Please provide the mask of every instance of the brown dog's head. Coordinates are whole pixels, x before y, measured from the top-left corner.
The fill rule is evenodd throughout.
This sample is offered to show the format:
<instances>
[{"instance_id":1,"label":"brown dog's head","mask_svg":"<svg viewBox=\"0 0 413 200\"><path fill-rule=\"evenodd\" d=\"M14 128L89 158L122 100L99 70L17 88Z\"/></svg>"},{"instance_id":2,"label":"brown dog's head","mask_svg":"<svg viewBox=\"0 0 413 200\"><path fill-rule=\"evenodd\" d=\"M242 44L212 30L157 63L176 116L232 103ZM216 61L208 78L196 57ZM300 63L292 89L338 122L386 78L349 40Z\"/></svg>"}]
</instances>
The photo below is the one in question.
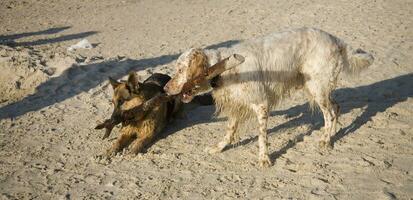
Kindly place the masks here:
<instances>
[{"instance_id":1,"label":"brown dog's head","mask_svg":"<svg viewBox=\"0 0 413 200\"><path fill-rule=\"evenodd\" d=\"M125 109L129 109L125 107L130 107L129 104L135 104L135 106L142 103L143 99L140 100L142 102L134 102L139 100L140 99L134 98L134 94L138 94L139 92L140 83L138 81L135 73L131 72L126 82L124 81L120 82L110 77L109 78L110 84L111 84L114 91L113 93L112 102L114 106L114 113L118 113L120 110Z\"/></svg>"}]
</instances>

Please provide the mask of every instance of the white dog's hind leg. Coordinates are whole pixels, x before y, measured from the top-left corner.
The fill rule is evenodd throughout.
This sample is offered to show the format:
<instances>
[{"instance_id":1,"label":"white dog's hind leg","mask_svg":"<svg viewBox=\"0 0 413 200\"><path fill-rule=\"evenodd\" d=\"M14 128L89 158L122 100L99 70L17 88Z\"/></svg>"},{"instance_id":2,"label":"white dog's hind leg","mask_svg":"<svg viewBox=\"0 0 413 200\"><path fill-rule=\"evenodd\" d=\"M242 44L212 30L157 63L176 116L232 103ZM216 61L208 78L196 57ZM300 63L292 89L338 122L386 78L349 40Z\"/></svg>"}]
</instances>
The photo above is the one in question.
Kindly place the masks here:
<instances>
[{"instance_id":1,"label":"white dog's hind leg","mask_svg":"<svg viewBox=\"0 0 413 200\"><path fill-rule=\"evenodd\" d=\"M328 105L332 105L331 104L324 102L323 103L319 103L320 108L322 111L324 118L325 127L324 128L324 133L321 137L320 142L320 147L324 147L328 148L331 147L330 140L332 132L333 125L332 109L329 108L332 107Z\"/></svg>"},{"instance_id":2,"label":"white dog's hind leg","mask_svg":"<svg viewBox=\"0 0 413 200\"><path fill-rule=\"evenodd\" d=\"M321 110L323 114L324 120L324 133L320 139L320 147L325 148L331 148L331 141L330 143L331 138L335 133L336 125L338 117L339 111L339 107L335 102L331 100L330 96L331 96L332 87L327 84L322 84L319 82L311 80L306 83L306 86L313 100L317 103Z\"/></svg>"},{"instance_id":3,"label":"white dog's hind leg","mask_svg":"<svg viewBox=\"0 0 413 200\"><path fill-rule=\"evenodd\" d=\"M331 141L332 136L336 134L336 126L338 122L338 118L340 114L340 108L338 104L332 99L330 98L331 107L330 111L332 119L331 120L331 127L329 133L329 135L325 137L327 137L329 138L325 140L330 144L328 145L332 146Z\"/></svg>"},{"instance_id":4,"label":"white dog's hind leg","mask_svg":"<svg viewBox=\"0 0 413 200\"><path fill-rule=\"evenodd\" d=\"M215 146L206 148L206 151L211 154L216 153L222 152L226 146L234 142L235 138L234 138L238 125L238 120L235 118L230 118L228 121L226 133L223 140L216 145Z\"/></svg>"},{"instance_id":5,"label":"white dog's hind leg","mask_svg":"<svg viewBox=\"0 0 413 200\"><path fill-rule=\"evenodd\" d=\"M268 113L269 107L268 109L268 104L253 104L252 107L257 116L258 121L259 125L259 135L258 139L259 147L259 163L261 167L268 167L272 165L271 159L270 159L268 154L267 139L267 129Z\"/></svg>"},{"instance_id":6,"label":"white dog's hind leg","mask_svg":"<svg viewBox=\"0 0 413 200\"><path fill-rule=\"evenodd\" d=\"M338 104L337 104L329 98L321 102L323 102L324 103L319 103L321 109L323 113L325 122L325 128L323 136L321 138L320 142L320 146L326 148L332 148L331 140L332 136L336 133L336 126L339 114L339 108Z\"/></svg>"}]
</instances>

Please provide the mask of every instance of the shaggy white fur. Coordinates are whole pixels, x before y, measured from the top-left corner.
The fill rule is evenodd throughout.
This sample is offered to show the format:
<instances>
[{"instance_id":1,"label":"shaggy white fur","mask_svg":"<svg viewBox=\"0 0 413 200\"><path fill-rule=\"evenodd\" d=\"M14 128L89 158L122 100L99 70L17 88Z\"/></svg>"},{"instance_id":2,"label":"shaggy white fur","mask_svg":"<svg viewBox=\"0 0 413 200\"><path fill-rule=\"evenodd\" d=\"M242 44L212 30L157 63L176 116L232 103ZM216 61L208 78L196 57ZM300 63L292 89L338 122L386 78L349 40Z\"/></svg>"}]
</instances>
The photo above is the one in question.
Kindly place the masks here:
<instances>
[{"instance_id":1,"label":"shaggy white fur","mask_svg":"<svg viewBox=\"0 0 413 200\"><path fill-rule=\"evenodd\" d=\"M333 35L314 28L302 28L282 32L274 33L267 36L242 42L230 48L223 48L216 50L210 50L190 49L181 55L176 64L178 71L164 89L170 94L179 94L181 86L192 78L199 75L200 69L214 64L224 58L236 53L245 57L245 62L236 67L221 74L219 82L219 87L214 89L212 93L218 112L228 116L229 120L228 131L223 141L208 151L212 153L219 152L234 140L234 136L238 122L256 115L259 125L259 161L262 166L272 165L267 150L267 121L269 110L277 104L279 100L289 94L292 89L303 88L308 94L311 105L318 104L323 114L325 122L325 133L319 142L323 146L330 146L330 138L335 132L337 120L339 113L339 107L331 97L331 92L335 89L338 76L341 71L350 72L357 72L372 64L374 59L372 55L361 50L355 50ZM204 92L197 90L195 95Z\"/></svg>"}]
</instances>

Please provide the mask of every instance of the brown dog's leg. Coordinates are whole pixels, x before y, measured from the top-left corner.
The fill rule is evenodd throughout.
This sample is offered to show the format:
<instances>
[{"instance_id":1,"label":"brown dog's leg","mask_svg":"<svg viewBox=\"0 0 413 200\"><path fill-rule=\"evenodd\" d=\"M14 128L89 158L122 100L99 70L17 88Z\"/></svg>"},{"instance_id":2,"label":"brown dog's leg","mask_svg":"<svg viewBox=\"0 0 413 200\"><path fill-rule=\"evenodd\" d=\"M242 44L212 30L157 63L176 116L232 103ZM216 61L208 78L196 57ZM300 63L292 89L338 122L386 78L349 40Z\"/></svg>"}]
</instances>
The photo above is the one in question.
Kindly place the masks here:
<instances>
[{"instance_id":1,"label":"brown dog's leg","mask_svg":"<svg viewBox=\"0 0 413 200\"><path fill-rule=\"evenodd\" d=\"M151 143L154 137L153 138L153 134L149 134L151 135L146 135L135 140L132 145L131 148L130 152L134 154L138 154L138 153L142 152L142 151L147 145Z\"/></svg>"},{"instance_id":2,"label":"brown dog's leg","mask_svg":"<svg viewBox=\"0 0 413 200\"><path fill-rule=\"evenodd\" d=\"M120 151L124 148L129 144L131 143L134 138L134 134L131 134L128 132L124 133L122 133L112 146L112 147L107 150L107 156L109 157L114 155Z\"/></svg>"}]
</instances>

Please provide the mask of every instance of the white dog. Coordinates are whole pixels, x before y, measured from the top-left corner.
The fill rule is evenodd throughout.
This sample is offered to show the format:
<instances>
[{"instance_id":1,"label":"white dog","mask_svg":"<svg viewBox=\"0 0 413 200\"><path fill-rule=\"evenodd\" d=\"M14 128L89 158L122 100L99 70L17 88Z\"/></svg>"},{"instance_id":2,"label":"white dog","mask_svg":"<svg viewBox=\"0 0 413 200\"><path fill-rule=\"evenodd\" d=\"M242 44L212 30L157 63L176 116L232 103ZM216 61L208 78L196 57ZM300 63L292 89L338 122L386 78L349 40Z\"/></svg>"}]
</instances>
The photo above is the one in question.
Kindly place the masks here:
<instances>
[{"instance_id":1,"label":"white dog","mask_svg":"<svg viewBox=\"0 0 413 200\"><path fill-rule=\"evenodd\" d=\"M169 95L175 95L180 93L184 84L195 77L203 75L208 67L229 56L236 53L245 57L245 62L234 68L223 73L211 83L206 80L195 89L182 95L182 100L189 103L194 96L206 92L214 86L212 93L216 104L217 110L228 117L228 128L224 139L214 147L209 149L210 153L220 152L229 144L233 142L238 123L253 116L257 117L259 125L259 161L261 166L268 166L272 164L268 155L267 144L267 122L269 110L277 104L282 97L288 95L292 89L303 88L308 93L311 104L317 103L323 113L325 124L325 132L320 141L320 146L329 146L331 137L336 131L336 125L339 114L339 107L331 97L331 93L336 87L336 82L341 71L350 72L360 71L372 64L374 59L372 55L361 50L355 50L336 37L321 30L310 28L303 28L271 34L261 38L245 41L230 48L223 48L216 50L191 49L183 53L178 59L176 63L177 72L164 88Z\"/></svg>"}]
</instances>

